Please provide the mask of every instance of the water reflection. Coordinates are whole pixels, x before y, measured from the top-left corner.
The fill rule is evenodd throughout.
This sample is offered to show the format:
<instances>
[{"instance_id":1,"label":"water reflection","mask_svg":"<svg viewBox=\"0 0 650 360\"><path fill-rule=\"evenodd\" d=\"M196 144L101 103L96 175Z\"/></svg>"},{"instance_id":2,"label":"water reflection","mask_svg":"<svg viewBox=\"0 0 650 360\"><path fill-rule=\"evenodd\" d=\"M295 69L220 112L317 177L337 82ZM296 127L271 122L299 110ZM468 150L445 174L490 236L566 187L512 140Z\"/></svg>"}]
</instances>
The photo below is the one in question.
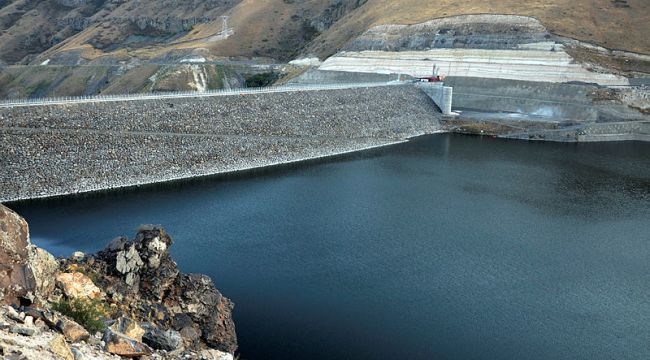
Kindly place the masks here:
<instances>
[{"instance_id":1,"label":"water reflection","mask_svg":"<svg viewBox=\"0 0 650 360\"><path fill-rule=\"evenodd\" d=\"M207 273L236 304L235 317L243 359L383 359L394 356L412 359L505 359L648 358L650 331L650 286L646 278L650 270L650 143L576 144L533 143L451 135L436 135L369 153L358 154L323 163L267 170L243 177L220 177L89 195L10 204L30 222L33 241L59 255L68 255L72 250L95 251L116 235L132 235L140 223L162 223L175 240L172 252L183 271Z\"/></svg>"}]
</instances>

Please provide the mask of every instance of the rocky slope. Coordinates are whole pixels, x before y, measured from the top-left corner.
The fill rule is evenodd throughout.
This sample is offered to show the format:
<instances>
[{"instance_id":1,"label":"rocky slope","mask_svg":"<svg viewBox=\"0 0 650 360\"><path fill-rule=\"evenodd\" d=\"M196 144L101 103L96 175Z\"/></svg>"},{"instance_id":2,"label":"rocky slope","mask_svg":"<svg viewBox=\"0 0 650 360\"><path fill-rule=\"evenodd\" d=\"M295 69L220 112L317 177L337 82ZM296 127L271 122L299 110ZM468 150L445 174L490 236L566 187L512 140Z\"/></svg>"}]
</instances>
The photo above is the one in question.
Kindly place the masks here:
<instances>
[{"instance_id":1,"label":"rocky slope","mask_svg":"<svg viewBox=\"0 0 650 360\"><path fill-rule=\"evenodd\" d=\"M187 31L197 24L206 23L215 19L239 1L233 0L203 0L181 1L172 0L152 1L126 1L51 0L41 1L15 0L4 3L0 11L0 53L3 60L12 63L26 61L57 44L68 41L81 34L83 39L76 42L80 45L85 44L100 51L109 50L117 45L147 45L158 42L163 42L173 36Z\"/></svg>"},{"instance_id":2,"label":"rocky slope","mask_svg":"<svg viewBox=\"0 0 650 360\"><path fill-rule=\"evenodd\" d=\"M0 109L0 153L7 155L0 158L0 201L66 194L180 179L241 170L334 155L402 141L410 137L438 131L438 113L432 101L422 92L411 86L387 86L379 87L332 90L303 91L169 99L161 99L7 108Z\"/></svg>"},{"instance_id":3,"label":"rocky slope","mask_svg":"<svg viewBox=\"0 0 650 360\"><path fill-rule=\"evenodd\" d=\"M28 227L25 220L9 209L0 204L0 300L4 305L0 310L0 351L5 358L16 359L30 358L49 359L110 358L114 355L125 357L149 356L160 359L173 358L232 359L238 346L232 316L233 303L221 295L208 276L181 273L170 256L171 237L159 226L141 226L134 240L119 237L110 242L104 250L90 256L78 252L68 259L57 259L30 243Z\"/></svg>"},{"instance_id":4,"label":"rocky slope","mask_svg":"<svg viewBox=\"0 0 650 360\"><path fill-rule=\"evenodd\" d=\"M417 0L207 0L178 1L89 0L7 0L0 2L0 61L8 63L40 63L47 60L68 65L100 58L110 62L123 61L133 58L160 60L187 56L197 51L207 53L208 57L260 56L286 60L301 54L312 53L324 58L335 53L349 42L373 26L391 24L411 24L458 15L473 14L517 14L537 18L552 33L594 43L609 48L650 54L650 43L646 35L650 8L645 0L559 0L522 2L517 0L463 1L442 0L434 4ZM222 15L230 15L228 36L222 36ZM476 28L474 34L484 29Z\"/></svg>"},{"instance_id":5,"label":"rocky slope","mask_svg":"<svg viewBox=\"0 0 650 360\"><path fill-rule=\"evenodd\" d=\"M249 67L211 64L187 64L171 65L141 64L133 66L109 65L83 66L12 66L0 69L0 98L10 99L71 96L178 91L204 91L225 88L239 88L245 86L245 75L266 70Z\"/></svg>"},{"instance_id":6,"label":"rocky slope","mask_svg":"<svg viewBox=\"0 0 650 360\"><path fill-rule=\"evenodd\" d=\"M650 42L646 35L649 26L647 20L650 16L650 8L646 0L549 0L541 1L495 0L478 1L470 0L459 1L455 0L443 0L432 2L417 0L369 0L364 6L350 13L325 32L315 41L309 44L308 51L323 58L331 55L339 49L344 48L348 42L374 26L393 24L410 25L447 17L476 14L511 14L532 17L539 20L551 33L599 45L604 47L641 53L650 54Z\"/></svg>"},{"instance_id":7,"label":"rocky slope","mask_svg":"<svg viewBox=\"0 0 650 360\"><path fill-rule=\"evenodd\" d=\"M402 73L414 76L428 76L434 64L440 68L441 75L549 82L581 82L605 85L629 85L628 77L634 74L607 63L583 56L578 61L570 54L575 54L577 49L588 49L608 57L608 50L552 34L539 20L530 17L509 15L490 15L484 14L442 18L412 25L385 25L373 27L349 43L343 51L329 58L320 66L320 70L380 73ZM650 62L650 56L619 52L624 61L641 63ZM645 71L644 66L638 66L638 70Z\"/></svg>"},{"instance_id":8,"label":"rocky slope","mask_svg":"<svg viewBox=\"0 0 650 360\"><path fill-rule=\"evenodd\" d=\"M519 74L508 79L527 80L546 69L543 77L553 76L562 81L592 81L587 71L604 69L622 76L647 77L650 72L650 45L647 35L650 7L642 0L561 0L522 2L517 0L461 1L444 0L434 3L412 0L195 0L188 1L115 0L6 0L0 2L0 98L74 96L104 93L198 90L241 85L249 70L234 69L231 76L220 76L217 67L231 61L259 64L283 63L294 58L317 57L323 60L342 51L378 50L396 52L414 51L471 50L470 54L440 54L458 58L446 62L450 74L456 62L492 56L476 50L513 50L542 51L550 46L559 52L542 58L537 54L499 55L495 65L536 61L539 67L529 70L527 64L515 69ZM504 73L485 68L480 64L470 64L472 69L457 68L452 75L502 77ZM623 78L610 78L598 83L609 85L627 84ZM330 70L348 70L349 64L334 64ZM529 44L545 43L552 44L544 48L530 48ZM228 29L224 32L222 15L228 17ZM285 75L292 77L301 70L289 69ZM8 67L2 64L30 66L26 68ZM338 62L351 60L339 57ZM553 47L557 41L563 46Z\"/></svg>"},{"instance_id":9,"label":"rocky slope","mask_svg":"<svg viewBox=\"0 0 650 360\"><path fill-rule=\"evenodd\" d=\"M135 57L160 60L189 55L196 51L206 50L214 56L266 56L281 59L288 58L346 14L362 5L366 0L269 0L265 1L233 0L151 1L118 0L114 1L60 0L48 0L37 2L26 0L0 2L0 60L9 63L39 63L49 60L55 63L70 65L98 58L113 62ZM228 36L220 36L222 29L222 15L230 16L231 33L234 41L227 40Z\"/></svg>"}]
</instances>

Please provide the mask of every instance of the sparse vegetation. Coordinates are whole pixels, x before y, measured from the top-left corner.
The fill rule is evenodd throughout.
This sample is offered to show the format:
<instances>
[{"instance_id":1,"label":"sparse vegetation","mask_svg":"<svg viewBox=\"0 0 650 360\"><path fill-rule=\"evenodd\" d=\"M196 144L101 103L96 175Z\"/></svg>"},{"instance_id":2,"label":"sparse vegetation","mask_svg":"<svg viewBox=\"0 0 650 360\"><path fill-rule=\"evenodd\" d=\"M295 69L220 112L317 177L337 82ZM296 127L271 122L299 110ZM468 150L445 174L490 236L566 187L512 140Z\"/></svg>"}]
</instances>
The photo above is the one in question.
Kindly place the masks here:
<instances>
[{"instance_id":1,"label":"sparse vegetation","mask_svg":"<svg viewBox=\"0 0 650 360\"><path fill-rule=\"evenodd\" d=\"M43 92L50 86L51 82L51 81L46 80L42 80L35 84L27 87L25 90L27 98L28 97L39 96L39 94Z\"/></svg>"},{"instance_id":2,"label":"sparse vegetation","mask_svg":"<svg viewBox=\"0 0 650 360\"><path fill-rule=\"evenodd\" d=\"M106 303L98 299L75 299L71 300L63 299L60 301L53 304L53 309L73 319L91 333L102 331L106 328L104 321L109 315L111 311L110 310Z\"/></svg>"},{"instance_id":3,"label":"sparse vegetation","mask_svg":"<svg viewBox=\"0 0 650 360\"><path fill-rule=\"evenodd\" d=\"M265 72L267 73L262 73L249 76L246 77L246 87L263 87L272 85L279 78L279 74L275 72Z\"/></svg>"},{"instance_id":4,"label":"sparse vegetation","mask_svg":"<svg viewBox=\"0 0 650 360\"><path fill-rule=\"evenodd\" d=\"M207 85L208 89L220 89L224 87L225 67L222 65L211 65L206 67L206 73L208 77L207 81Z\"/></svg>"}]
</instances>

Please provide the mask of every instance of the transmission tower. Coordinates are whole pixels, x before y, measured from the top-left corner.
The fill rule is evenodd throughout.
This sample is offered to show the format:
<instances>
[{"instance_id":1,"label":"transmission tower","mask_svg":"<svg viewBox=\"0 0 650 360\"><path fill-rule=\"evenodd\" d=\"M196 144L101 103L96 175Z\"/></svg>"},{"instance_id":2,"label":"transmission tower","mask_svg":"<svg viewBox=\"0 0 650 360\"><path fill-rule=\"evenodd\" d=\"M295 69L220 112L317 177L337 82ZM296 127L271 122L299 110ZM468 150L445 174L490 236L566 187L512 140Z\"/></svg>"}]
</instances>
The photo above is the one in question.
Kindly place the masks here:
<instances>
[{"instance_id":1,"label":"transmission tower","mask_svg":"<svg viewBox=\"0 0 650 360\"><path fill-rule=\"evenodd\" d=\"M229 32L228 25L228 20L229 16L224 16L221 16L222 20L222 34L226 36L228 35L228 30Z\"/></svg>"}]
</instances>

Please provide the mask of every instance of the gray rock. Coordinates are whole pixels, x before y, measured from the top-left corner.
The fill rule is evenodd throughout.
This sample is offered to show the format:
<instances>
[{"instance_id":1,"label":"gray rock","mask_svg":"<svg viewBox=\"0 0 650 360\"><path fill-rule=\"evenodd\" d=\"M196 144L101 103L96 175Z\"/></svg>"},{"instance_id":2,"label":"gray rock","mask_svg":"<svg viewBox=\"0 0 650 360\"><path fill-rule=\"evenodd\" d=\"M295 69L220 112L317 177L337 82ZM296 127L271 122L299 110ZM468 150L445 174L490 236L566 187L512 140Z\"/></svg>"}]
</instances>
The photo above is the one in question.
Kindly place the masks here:
<instances>
[{"instance_id":1,"label":"gray rock","mask_svg":"<svg viewBox=\"0 0 650 360\"><path fill-rule=\"evenodd\" d=\"M0 269L0 300L6 304L19 304L24 300L30 297L28 294L32 294L36 287L34 276L29 266L29 250L31 246L27 222L17 214L11 210L0 204L0 263L2 266Z\"/></svg>"},{"instance_id":2,"label":"gray rock","mask_svg":"<svg viewBox=\"0 0 650 360\"><path fill-rule=\"evenodd\" d=\"M59 263L53 255L42 249L34 246L30 248L29 257L30 257L29 266L34 276L36 285L35 292L35 297L38 302L44 303L54 289L56 275L59 270Z\"/></svg>"},{"instance_id":3,"label":"gray rock","mask_svg":"<svg viewBox=\"0 0 650 360\"><path fill-rule=\"evenodd\" d=\"M116 258L116 270L121 273L125 275L127 285L134 285L139 279L137 275L137 271L144 265L144 263L141 258L134 245L132 244L127 250L123 250L118 252Z\"/></svg>"},{"instance_id":4,"label":"gray rock","mask_svg":"<svg viewBox=\"0 0 650 360\"><path fill-rule=\"evenodd\" d=\"M202 360L233 360L233 355L229 353L220 351L215 349L209 349L201 351L200 358Z\"/></svg>"},{"instance_id":5,"label":"gray rock","mask_svg":"<svg viewBox=\"0 0 650 360\"><path fill-rule=\"evenodd\" d=\"M155 349L160 350L173 351L179 349L183 343L182 338L179 332L171 329L166 331L165 331L156 328L148 330L143 337L143 342L148 345Z\"/></svg>"},{"instance_id":6,"label":"gray rock","mask_svg":"<svg viewBox=\"0 0 650 360\"><path fill-rule=\"evenodd\" d=\"M191 316L187 314L183 313L178 313L180 314L175 314L173 317L172 324L175 330L180 330L186 327L194 325Z\"/></svg>"},{"instance_id":7,"label":"gray rock","mask_svg":"<svg viewBox=\"0 0 650 360\"><path fill-rule=\"evenodd\" d=\"M10 319L18 322L23 323L24 319L24 312L22 316L11 306L5 306L5 315Z\"/></svg>"},{"instance_id":8,"label":"gray rock","mask_svg":"<svg viewBox=\"0 0 650 360\"><path fill-rule=\"evenodd\" d=\"M18 334L27 336L31 336L35 334L36 333L36 329L34 327L30 327L22 325L16 325L10 328L10 332Z\"/></svg>"},{"instance_id":9,"label":"gray rock","mask_svg":"<svg viewBox=\"0 0 650 360\"><path fill-rule=\"evenodd\" d=\"M109 328L107 328L104 333L103 341L105 342L105 350L114 354L125 357L139 357L145 355L149 355L152 353L152 349L140 342L125 335L116 332Z\"/></svg>"},{"instance_id":10,"label":"gray rock","mask_svg":"<svg viewBox=\"0 0 650 360\"><path fill-rule=\"evenodd\" d=\"M192 343L200 339L200 334L191 326L187 326L180 330L180 334L184 341L189 342L187 343Z\"/></svg>"},{"instance_id":11,"label":"gray rock","mask_svg":"<svg viewBox=\"0 0 650 360\"><path fill-rule=\"evenodd\" d=\"M71 347L70 349L74 357L74 360L85 360L88 358L84 356L82 352L74 347Z\"/></svg>"},{"instance_id":12,"label":"gray rock","mask_svg":"<svg viewBox=\"0 0 650 360\"><path fill-rule=\"evenodd\" d=\"M109 242L109 243L106 247L107 250L112 251L117 251L124 250L125 245L128 240L126 237L122 236L115 238Z\"/></svg>"}]
</instances>

